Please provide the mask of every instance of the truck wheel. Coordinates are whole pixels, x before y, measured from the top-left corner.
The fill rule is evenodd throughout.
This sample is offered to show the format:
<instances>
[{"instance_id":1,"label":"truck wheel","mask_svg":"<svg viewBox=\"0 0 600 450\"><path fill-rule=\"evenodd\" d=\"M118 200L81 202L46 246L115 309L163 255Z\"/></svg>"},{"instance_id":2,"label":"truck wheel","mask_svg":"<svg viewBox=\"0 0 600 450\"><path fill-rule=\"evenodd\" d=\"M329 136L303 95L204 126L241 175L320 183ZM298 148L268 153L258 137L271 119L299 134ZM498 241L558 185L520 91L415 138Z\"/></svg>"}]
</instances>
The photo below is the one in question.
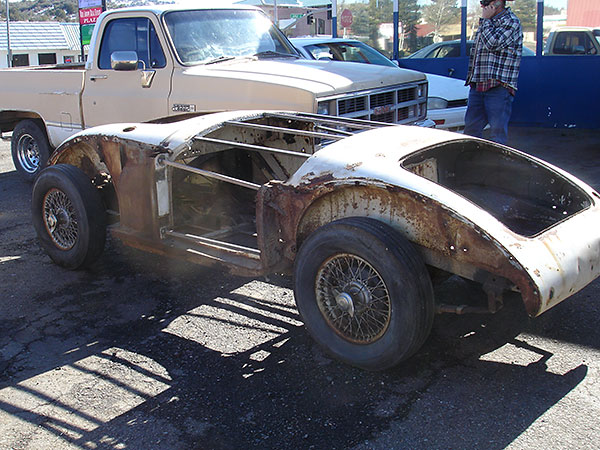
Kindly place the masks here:
<instances>
[{"instance_id":1,"label":"truck wheel","mask_svg":"<svg viewBox=\"0 0 600 450\"><path fill-rule=\"evenodd\" d=\"M389 226L373 219L355 217L334 221L315 231L302 245L297 256L294 271L294 289L297 306L306 327L315 340L336 358L349 364L369 370L382 370L396 365L416 352L423 344L430 332L434 314L433 290L425 265L412 245Z\"/></svg>"},{"instance_id":2,"label":"truck wheel","mask_svg":"<svg viewBox=\"0 0 600 450\"><path fill-rule=\"evenodd\" d=\"M11 142L11 151L14 165L21 177L28 182L33 182L39 173L46 165L48 161L50 153L50 146L46 134L34 120L25 120L18 123L13 131Z\"/></svg>"},{"instance_id":3,"label":"truck wheel","mask_svg":"<svg viewBox=\"0 0 600 450\"><path fill-rule=\"evenodd\" d=\"M99 257L104 248L106 233L106 213L99 193L90 180L80 169L70 165L58 164L44 169L40 174L33 188L32 203L32 216L34 227L42 246L56 264L69 269L76 269L90 265Z\"/></svg>"}]
</instances>

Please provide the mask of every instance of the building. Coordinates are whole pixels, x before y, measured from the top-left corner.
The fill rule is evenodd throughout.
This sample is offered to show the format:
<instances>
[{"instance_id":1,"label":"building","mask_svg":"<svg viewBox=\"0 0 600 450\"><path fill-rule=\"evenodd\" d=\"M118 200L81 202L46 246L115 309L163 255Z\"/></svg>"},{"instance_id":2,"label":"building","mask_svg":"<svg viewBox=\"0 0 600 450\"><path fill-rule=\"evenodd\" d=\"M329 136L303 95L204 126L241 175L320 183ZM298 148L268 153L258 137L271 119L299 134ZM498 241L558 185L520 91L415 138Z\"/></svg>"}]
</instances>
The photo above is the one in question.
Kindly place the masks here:
<instances>
[{"instance_id":1,"label":"building","mask_svg":"<svg viewBox=\"0 0 600 450\"><path fill-rule=\"evenodd\" d=\"M14 22L10 21L10 44L13 66L31 66L77 62L81 60L79 29L79 23L37 22ZM8 68L8 46L6 21L0 24L0 68Z\"/></svg>"},{"instance_id":2,"label":"building","mask_svg":"<svg viewBox=\"0 0 600 450\"><path fill-rule=\"evenodd\" d=\"M569 0L567 7L567 26L600 27L600 0Z\"/></svg>"},{"instance_id":3,"label":"building","mask_svg":"<svg viewBox=\"0 0 600 450\"><path fill-rule=\"evenodd\" d=\"M293 37L319 35L331 35L332 31L331 24L331 0L277 0L277 17L275 17L275 0L240 0L235 3L257 6L267 13L272 21L278 25L288 36Z\"/></svg>"}]
</instances>

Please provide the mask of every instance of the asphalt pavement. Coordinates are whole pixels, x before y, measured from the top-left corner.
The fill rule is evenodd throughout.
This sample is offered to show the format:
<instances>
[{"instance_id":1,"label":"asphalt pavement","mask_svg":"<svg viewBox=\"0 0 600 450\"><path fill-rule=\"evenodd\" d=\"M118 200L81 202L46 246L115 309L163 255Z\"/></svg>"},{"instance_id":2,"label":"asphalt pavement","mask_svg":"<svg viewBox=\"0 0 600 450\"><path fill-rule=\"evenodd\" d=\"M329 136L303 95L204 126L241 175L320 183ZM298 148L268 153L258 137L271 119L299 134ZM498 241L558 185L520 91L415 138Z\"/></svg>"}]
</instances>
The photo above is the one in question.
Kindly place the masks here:
<instances>
[{"instance_id":1,"label":"asphalt pavement","mask_svg":"<svg viewBox=\"0 0 600 450\"><path fill-rule=\"evenodd\" d=\"M527 318L519 298L509 297L504 308L495 315L437 315L431 336L418 354L394 370L372 373L346 366L328 358L305 332L294 305L290 279L276 276L258 279L242 278L140 252L110 240L100 260L89 271L67 271L55 266L37 244L30 217L31 185L21 181L12 166L8 141L0 139L0 449L474 449L574 449L597 449L600 441L600 280L536 319ZM509 144L570 171L598 189L600 185L600 131L511 128ZM436 289L442 299L481 297L481 290L456 278Z\"/></svg>"}]
</instances>

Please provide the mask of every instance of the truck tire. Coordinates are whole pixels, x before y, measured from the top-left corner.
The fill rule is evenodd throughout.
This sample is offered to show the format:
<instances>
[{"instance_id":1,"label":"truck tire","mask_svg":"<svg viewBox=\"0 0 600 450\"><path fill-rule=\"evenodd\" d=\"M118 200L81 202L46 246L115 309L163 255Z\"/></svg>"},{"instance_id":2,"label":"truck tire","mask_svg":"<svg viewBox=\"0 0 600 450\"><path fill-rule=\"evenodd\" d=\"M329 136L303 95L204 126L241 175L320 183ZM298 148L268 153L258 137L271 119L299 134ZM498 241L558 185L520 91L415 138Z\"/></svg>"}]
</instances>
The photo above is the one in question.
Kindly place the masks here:
<instances>
[{"instance_id":1,"label":"truck tire","mask_svg":"<svg viewBox=\"0 0 600 450\"><path fill-rule=\"evenodd\" d=\"M369 370L383 370L394 366L411 356L422 346L430 332L434 315L433 289L425 265L413 246L388 225L370 218L354 217L334 221L313 232L302 245L297 256L294 269L294 288L297 307L308 331L317 342L336 358L348 364Z\"/></svg>"},{"instance_id":2,"label":"truck tire","mask_svg":"<svg viewBox=\"0 0 600 450\"><path fill-rule=\"evenodd\" d=\"M58 164L44 169L40 174L33 188L32 203L32 220L41 245L56 264L72 270L88 266L98 258L104 249L106 233L106 212L99 193L90 180L80 169L70 165Z\"/></svg>"},{"instance_id":3,"label":"truck tire","mask_svg":"<svg viewBox=\"0 0 600 450\"><path fill-rule=\"evenodd\" d=\"M23 120L17 124L13 132L11 142L11 152L14 165L21 177L28 182L33 182L39 173L47 164L50 153L50 145L45 131L33 120Z\"/></svg>"}]
</instances>

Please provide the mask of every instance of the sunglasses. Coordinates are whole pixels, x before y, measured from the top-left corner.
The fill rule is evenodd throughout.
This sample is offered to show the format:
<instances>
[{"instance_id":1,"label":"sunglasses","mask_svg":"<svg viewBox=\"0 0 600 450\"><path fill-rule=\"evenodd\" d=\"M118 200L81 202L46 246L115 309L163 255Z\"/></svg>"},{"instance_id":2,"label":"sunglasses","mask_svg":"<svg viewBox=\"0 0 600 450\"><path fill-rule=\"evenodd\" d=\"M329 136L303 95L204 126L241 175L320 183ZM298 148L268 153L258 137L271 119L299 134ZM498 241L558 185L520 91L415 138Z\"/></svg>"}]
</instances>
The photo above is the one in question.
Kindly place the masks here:
<instances>
[{"instance_id":1,"label":"sunglasses","mask_svg":"<svg viewBox=\"0 0 600 450\"><path fill-rule=\"evenodd\" d=\"M480 2L481 6L487 6L494 1L496 0L481 0Z\"/></svg>"}]
</instances>

